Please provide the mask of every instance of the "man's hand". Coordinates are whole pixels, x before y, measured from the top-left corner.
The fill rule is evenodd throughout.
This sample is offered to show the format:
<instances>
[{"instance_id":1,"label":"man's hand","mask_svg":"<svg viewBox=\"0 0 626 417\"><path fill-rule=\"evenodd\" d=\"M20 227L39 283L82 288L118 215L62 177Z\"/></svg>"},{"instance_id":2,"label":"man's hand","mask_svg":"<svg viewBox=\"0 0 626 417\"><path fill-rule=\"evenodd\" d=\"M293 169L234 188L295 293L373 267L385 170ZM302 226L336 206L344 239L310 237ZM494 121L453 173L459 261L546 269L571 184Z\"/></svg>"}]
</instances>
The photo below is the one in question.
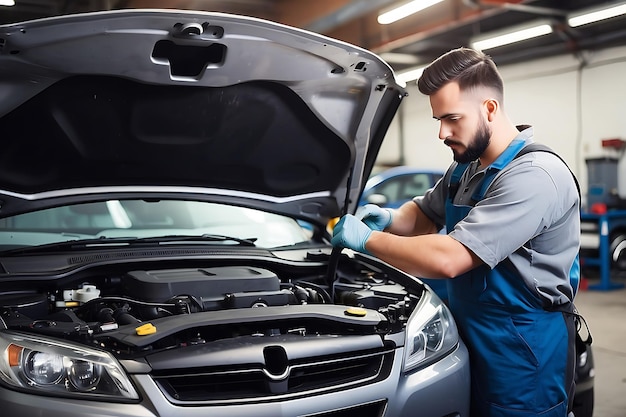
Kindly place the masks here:
<instances>
[{"instance_id":1,"label":"man's hand","mask_svg":"<svg viewBox=\"0 0 626 417\"><path fill-rule=\"evenodd\" d=\"M368 204L363 206L357 214L358 218L364 222L370 229L378 231L382 231L391 225L392 221L392 217L391 210L382 208L374 204Z\"/></svg>"},{"instance_id":2,"label":"man's hand","mask_svg":"<svg viewBox=\"0 0 626 417\"><path fill-rule=\"evenodd\" d=\"M365 249L365 245L373 230L353 215L347 214L341 218L339 222L335 226L333 230L333 236L331 240L332 245L355 250L356 251L369 254L369 252Z\"/></svg>"}]
</instances>

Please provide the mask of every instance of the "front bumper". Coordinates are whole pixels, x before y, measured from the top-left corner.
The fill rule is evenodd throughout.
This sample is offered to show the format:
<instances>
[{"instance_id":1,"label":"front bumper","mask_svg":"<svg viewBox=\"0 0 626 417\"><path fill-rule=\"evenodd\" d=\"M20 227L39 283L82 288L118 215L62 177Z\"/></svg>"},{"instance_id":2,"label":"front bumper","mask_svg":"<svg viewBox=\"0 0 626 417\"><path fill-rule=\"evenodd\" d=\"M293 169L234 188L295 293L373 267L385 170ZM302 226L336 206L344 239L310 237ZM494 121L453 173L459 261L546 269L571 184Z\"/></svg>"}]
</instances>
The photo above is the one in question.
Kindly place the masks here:
<instances>
[{"instance_id":1,"label":"front bumper","mask_svg":"<svg viewBox=\"0 0 626 417\"><path fill-rule=\"evenodd\" d=\"M13 416L44 415L51 417L115 416L120 417L201 417L211 416L248 417L322 417L406 417L418 415L434 417L453 416L464 417L469 415L470 385L469 359L467 350L462 341L453 352L430 366L405 374L401 372L403 349L396 349L391 375L385 380L356 388L317 395L313 393L296 399L274 398L253 403L243 404L178 406L168 401L149 374L130 375L143 400L138 404L119 404L106 402L88 401L30 395L0 387L0 402L3 408L3 414Z\"/></svg>"}]
</instances>

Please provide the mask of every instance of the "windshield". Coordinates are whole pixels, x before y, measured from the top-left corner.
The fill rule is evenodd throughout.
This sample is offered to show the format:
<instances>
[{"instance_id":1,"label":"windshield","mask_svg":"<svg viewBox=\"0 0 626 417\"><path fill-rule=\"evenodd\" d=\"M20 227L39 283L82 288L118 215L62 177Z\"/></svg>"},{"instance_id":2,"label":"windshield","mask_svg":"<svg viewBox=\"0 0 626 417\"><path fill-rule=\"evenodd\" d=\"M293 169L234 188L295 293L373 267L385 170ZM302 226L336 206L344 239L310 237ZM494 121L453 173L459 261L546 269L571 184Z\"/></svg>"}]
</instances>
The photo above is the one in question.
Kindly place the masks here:
<instances>
[{"instance_id":1,"label":"windshield","mask_svg":"<svg viewBox=\"0 0 626 417\"><path fill-rule=\"evenodd\" d=\"M0 219L0 250L85 239L102 238L147 238L163 236L188 236L221 235L235 238L252 240L257 247L269 248L292 245L306 241L310 238L310 229L291 218L257 210L236 206L202 202L169 200L148 201L142 200L110 200L110 201L58 207Z\"/></svg>"}]
</instances>

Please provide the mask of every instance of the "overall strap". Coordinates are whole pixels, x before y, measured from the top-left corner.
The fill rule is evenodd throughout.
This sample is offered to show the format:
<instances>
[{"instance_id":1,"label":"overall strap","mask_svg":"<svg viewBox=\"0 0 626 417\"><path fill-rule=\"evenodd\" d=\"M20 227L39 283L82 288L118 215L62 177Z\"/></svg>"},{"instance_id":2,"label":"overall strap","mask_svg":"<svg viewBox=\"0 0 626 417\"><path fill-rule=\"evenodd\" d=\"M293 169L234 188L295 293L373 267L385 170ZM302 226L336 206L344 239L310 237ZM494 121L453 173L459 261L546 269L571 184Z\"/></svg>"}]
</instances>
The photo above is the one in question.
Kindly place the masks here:
<instances>
[{"instance_id":1,"label":"overall strap","mask_svg":"<svg viewBox=\"0 0 626 417\"><path fill-rule=\"evenodd\" d=\"M461 178L463 174L469 165L469 163L464 163L462 164L457 164L453 171L448 184L448 197L451 202L454 198L458 190Z\"/></svg>"},{"instance_id":2,"label":"overall strap","mask_svg":"<svg viewBox=\"0 0 626 417\"><path fill-rule=\"evenodd\" d=\"M509 162L515 158L517 153L523 148L524 144L523 140L514 140L509 146L486 170L483 178L481 184L471 198L471 207L483 198L486 191L498 172L500 172ZM461 178L469 165L469 163L458 164L453 171L448 186L448 198L452 202L458 190Z\"/></svg>"},{"instance_id":3,"label":"overall strap","mask_svg":"<svg viewBox=\"0 0 626 417\"><path fill-rule=\"evenodd\" d=\"M525 147L525 141L516 139L504 151L491 165L487 167L483 178L481 184L474 193L471 198L472 205L474 205L484 198L485 193L498 173L504 169L511 161L518 157L520 153Z\"/></svg>"}]
</instances>

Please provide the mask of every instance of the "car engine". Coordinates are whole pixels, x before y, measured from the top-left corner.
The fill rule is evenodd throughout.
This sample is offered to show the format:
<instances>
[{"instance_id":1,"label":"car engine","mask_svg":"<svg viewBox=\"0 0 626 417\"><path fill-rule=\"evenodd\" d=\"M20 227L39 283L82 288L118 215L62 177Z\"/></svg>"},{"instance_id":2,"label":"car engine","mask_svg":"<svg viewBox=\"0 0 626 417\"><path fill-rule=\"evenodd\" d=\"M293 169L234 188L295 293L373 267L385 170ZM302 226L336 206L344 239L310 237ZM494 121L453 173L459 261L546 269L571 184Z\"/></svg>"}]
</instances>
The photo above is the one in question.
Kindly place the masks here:
<instances>
[{"instance_id":1,"label":"car engine","mask_svg":"<svg viewBox=\"0 0 626 417\"><path fill-rule=\"evenodd\" d=\"M142 352L211 342L230 338L306 334L382 334L400 330L419 299L418 295L408 292L405 287L373 272L357 271L339 274L338 279L329 287L321 275L291 279L280 278L277 273L265 267L247 266L218 266L214 267L130 270L116 275L95 276L89 280L46 291L15 291L0 294L1 327L49 335L97 345L120 354L134 355ZM176 318L175 325L167 324ZM362 320L368 314L372 318ZM168 329L165 335L161 329Z\"/></svg>"},{"instance_id":2,"label":"car engine","mask_svg":"<svg viewBox=\"0 0 626 417\"><path fill-rule=\"evenodd\" d=\"M366 256L341 254L334 269L330 267L331 253L309 248L281 253L252 249L233 251L215 250L216 257L191 257L189 248L166 251L167 256L131 257L129 251L83 252L80 257L42 255L48 272L37 272L33 256L7 258L3 265L12 272L10 281L0 282L0 341L6 353L6 383L25 390L33 384L47 392L80 398L106 395L131 401L139 397L125 373L158 389L171 404L182 406L240 404L255 404L280 398L303 398L314 393L330 393L354 387L370 387L388 380L398 366L426 366L456 348L457 340L446 309L421 281ZM384 400L368 404L375 416L384 408ZM141 249L137 254L165 254L158 249Z\"/></svg>"}]
</instances>

